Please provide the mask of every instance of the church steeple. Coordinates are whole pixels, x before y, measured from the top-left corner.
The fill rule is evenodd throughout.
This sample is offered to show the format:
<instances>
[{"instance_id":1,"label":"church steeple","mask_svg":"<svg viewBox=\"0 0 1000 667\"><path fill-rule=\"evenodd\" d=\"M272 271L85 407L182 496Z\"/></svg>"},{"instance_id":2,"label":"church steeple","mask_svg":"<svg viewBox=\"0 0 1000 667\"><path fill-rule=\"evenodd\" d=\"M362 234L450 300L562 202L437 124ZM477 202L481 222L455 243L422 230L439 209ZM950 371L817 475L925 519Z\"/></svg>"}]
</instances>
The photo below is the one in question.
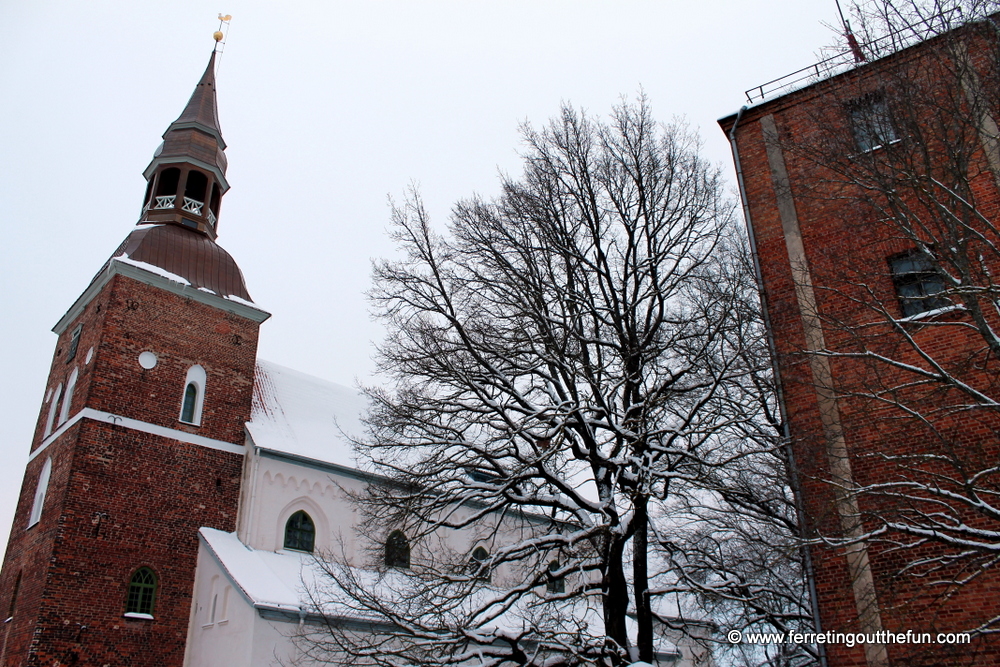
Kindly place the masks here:
<instances>
[{"instance_id":1,"label":"church steeple","mask_svg":"<svg viewBox=\"0 0 1000 667\"><path fill-rule=\"evenodd\" d=\"M227 159L224 152L226 145L219 126L216 98L215 70L216 52L214 48L208 64L182 113L168 128L163 135L163 141L144 173L148 183L139 225L155 223L172 223L201 232L212 239L216 239L221 198L230 187L226 179Z\"/></svg>"}]
</instances>

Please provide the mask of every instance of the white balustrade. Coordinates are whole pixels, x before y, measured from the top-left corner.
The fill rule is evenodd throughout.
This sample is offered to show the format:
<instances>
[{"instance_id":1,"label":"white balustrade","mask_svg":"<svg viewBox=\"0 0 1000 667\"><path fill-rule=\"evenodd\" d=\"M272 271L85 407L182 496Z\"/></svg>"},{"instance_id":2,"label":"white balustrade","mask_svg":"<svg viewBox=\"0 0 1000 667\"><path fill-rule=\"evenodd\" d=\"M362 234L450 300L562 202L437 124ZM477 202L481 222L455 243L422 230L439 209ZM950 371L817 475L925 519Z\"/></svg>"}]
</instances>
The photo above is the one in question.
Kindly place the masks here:
<instances>
[{"instance_id":1,"label":"white balustrade","mask_svg":"<svg viewBox=\"0 0 1000 667\"><path fill-rule=\"evenodd\" d=\"M216 217L213 212L209 210L207 217L210 224L214 227L216 222Z\"/></svg>"},{"instance_id":2,"label":"white balustrade","mask_svg":"<svg viewBox=\"0 0 1000 667\"><path fill-rule=\"evenodd\" d=\"M175 203L176 195L171 195L167 196L155 196L155 209L166 209L173 208Z\"/></svg>"},{"instance_id":3,"label":"white balustrade","mask_svg":"<svg viewBox=\"0 0 1000 667\"><path fill-rule=\"evenodd\" d=\"M201 210L204 203L184 196L182 210L192 213L196 215L201 215Z\"/></svg>"}]
</instances>

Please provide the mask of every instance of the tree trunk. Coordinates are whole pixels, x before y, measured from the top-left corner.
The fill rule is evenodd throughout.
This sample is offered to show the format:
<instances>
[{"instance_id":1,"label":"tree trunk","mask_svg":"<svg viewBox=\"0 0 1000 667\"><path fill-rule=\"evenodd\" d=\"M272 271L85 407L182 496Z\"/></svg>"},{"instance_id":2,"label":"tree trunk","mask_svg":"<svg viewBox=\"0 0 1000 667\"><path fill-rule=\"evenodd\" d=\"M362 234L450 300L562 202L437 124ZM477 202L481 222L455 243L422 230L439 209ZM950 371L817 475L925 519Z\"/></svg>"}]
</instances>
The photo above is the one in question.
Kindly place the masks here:
<instances>
[{"instance_id":1,"label":"tree trunk","mask_svg":"<svg viewBox=\"0 0 1000 667\"><path fill-rule=\"evenodd\" d=\"M648 587L648 536L647 532L648 516L648 496L637 493L634 504L633 572L634 597L637 619L637 646L640 660L652 664L654 659L652 617Z\"/></svg>"}]
</instances>

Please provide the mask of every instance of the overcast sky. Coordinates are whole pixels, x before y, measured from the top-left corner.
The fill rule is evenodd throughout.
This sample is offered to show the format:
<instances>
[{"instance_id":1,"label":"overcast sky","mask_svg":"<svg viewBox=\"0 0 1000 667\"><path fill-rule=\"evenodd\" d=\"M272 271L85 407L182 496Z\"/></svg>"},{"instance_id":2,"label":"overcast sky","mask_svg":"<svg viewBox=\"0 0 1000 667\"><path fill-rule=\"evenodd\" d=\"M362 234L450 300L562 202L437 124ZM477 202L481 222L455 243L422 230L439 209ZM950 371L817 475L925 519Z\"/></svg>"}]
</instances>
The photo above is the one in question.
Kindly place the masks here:
<instances>
[{"instance_id":1,"label":"overcast sky","mask_svg":"<svg viewBox=\"0 0 1000 667\"><path fill-rule=\"evenodd\" d=\"M837 39L827 26L837 18L835 0L551 0L511 1L370 0L311 2L224 1L74 2L0 0L0 418L0 546L8 533L56 339L50 330L137 221L145 186L142 174L168 125L178 116L208 61L219 10L234 17L218 70L218 101L232 188L223 201L218 240L238 261L253 300L274 315L261 330L260 357L349 386L370 379L372 342L380 337L364 298L372 259L393 252L385 234L388 196L402 197L409 184L417 184L437 225L445 225L452 202L476 193L489 198L498 192L498 172L519 173L519 123L544 124L564 101L603 116L621 99L645 91L657 119L684 118L703 135L705 154L735 182L727 141L714 121L744 104L744 90L813 63L820 48Z\"/></svg>"}]
</instances>

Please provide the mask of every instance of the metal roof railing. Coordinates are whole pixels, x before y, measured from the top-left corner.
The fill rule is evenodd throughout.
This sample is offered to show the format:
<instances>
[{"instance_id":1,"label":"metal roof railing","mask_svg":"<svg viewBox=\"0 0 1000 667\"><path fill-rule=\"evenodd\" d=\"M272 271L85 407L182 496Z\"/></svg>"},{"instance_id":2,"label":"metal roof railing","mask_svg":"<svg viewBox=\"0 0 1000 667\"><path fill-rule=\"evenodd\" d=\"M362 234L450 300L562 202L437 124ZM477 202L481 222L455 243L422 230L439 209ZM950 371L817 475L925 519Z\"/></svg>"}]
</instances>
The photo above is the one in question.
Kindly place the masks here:
<instances>
[{"instance_id":1,"label":"metal roof railing","mask_svg":"<svg viewBox=\"0 0 1000 667\"><path fill-rule=\"evenodd\" d=\"M865 61L857 62L853 49L847 48L812 65L754 87L745 91L747 104L755 104L782 95L832 77L920 42L958 27L963 22L960 7L930 17L913 24L905 24L896 30L876 39L859 44L860 52L864 55Z\"/></svg>"}]
</instances>

